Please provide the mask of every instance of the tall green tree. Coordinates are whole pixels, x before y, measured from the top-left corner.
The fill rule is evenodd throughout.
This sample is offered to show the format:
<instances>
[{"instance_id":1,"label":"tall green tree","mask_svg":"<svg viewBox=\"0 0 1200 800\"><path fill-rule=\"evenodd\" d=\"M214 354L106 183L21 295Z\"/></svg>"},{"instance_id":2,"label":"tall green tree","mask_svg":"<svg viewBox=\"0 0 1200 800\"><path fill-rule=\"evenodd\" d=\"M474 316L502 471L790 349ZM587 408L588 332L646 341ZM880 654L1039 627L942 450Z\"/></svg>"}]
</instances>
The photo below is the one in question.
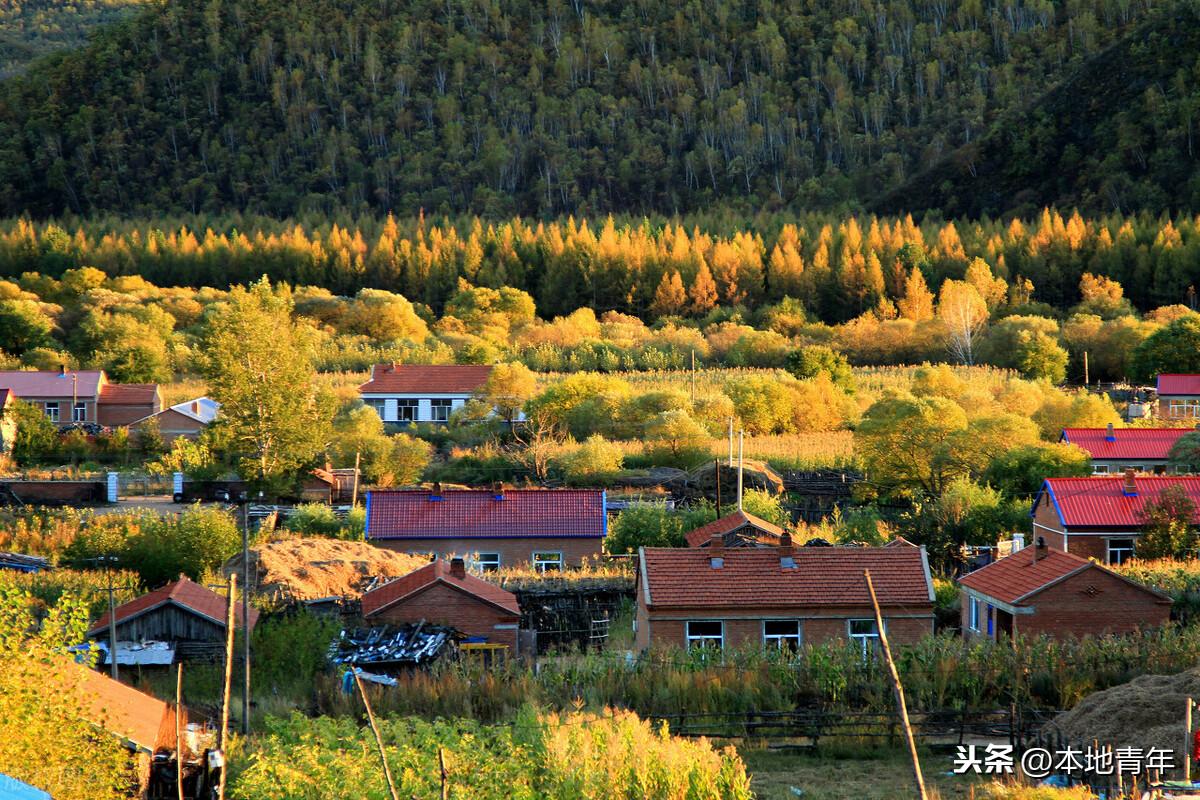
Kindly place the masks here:
<instances>
[{"instance_id":1,"label":"tall green tree","mask_svg":"<svg viewBox=\"0 0 1200 800\"><path fill-rule=\"evenodd\" d=\"M313 364L309 331L292 319L292 299L286 288L274 289L266 277L248 287L235 286L226 302L214 306L206 316L201 337L203 357L202 372L212 397L222 405L217 423L238 462L241 475L258 485L278 490L321 453L329 440L334 408L332 395L318 384Z\"/></svg>"},{"instance_id":2,"label":"tall green tree","mask_svg":"<svg viewBox=\"0 0 1200 800\"><path fill-rule=\"evenodd\" d=\"M1159 373L1200 373L1200 316L1189 315L1173 321L1144 340L1133 351L1130 368L1134 378L1144 382L1152 382Z\"/></svg>"},{"instance_id":3,"label":"tall green tree","mask_svg":"<svg viewBox=\"0 0 1200 800\"><path fill-rule=\"evenodd\" d=\"M1135 547L1138 558L1187 558L1196 556L1198 541L1196 526L1196 505L1181 486L1172 485L1163 489L1159 496L1147 502L1140 515L1142 531Z\"/></svg>"}]
</instances>

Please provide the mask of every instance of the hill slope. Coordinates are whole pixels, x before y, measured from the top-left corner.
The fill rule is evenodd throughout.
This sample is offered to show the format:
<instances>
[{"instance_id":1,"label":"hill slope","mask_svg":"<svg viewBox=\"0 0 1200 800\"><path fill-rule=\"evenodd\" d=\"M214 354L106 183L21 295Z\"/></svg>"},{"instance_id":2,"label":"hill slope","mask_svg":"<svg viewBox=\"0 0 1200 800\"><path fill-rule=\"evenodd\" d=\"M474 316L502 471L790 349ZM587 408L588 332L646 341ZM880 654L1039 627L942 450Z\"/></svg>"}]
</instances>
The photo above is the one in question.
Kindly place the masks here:
<instances>
[{"instance_id":1,"label":"hill slope","mask_svg":"<svg viewBox=\"0 0 1200 800\"><path fill-rule=\"evenodd\" d=\"M784 4L766 0L598 0L512 0L501 4L476 0L213 0L203 3L173 1L100 33L86 49L39 64L0 89L0 213L250 210L282 215L308 209L471 211L490 215L635 210L686 211L719 202L754 208L831 206L878 195L981 133L1003 110L1043 89L1137 21L1142 4L1087 0L1056 6L1046 0L808 0Z\"/></svg>"},{"instance_id":2,"label":"hill slope","mask_svg":"<svg viewBox=\"0 0 1200 800\"><path fill-rule=\"evenodd\" d=\"M1074 206L1093 211L1200 209L1200 11L1195 4L1182 4L1136 27L1113 46L1086 62L1064 82L1037 100L1028 110L1004 115L984 138L963 147L873 204L875 211L896 212L917 208L940 208L946 215L1028 214L1047 205Z\"/></svg>"},{"instance_id":3,"label":"hill slope","mask_svg":"<svg viewBox=\"0 0 1200 800\"><path fill-rule=\"evenodd\" d=\"M56 50L81 46L89 33L102 25L121 19L146 4L146 0L23 0L19 2L0 2L0 77L6 77L21 71L35 58Z\"/></svg>"}]
</instances>

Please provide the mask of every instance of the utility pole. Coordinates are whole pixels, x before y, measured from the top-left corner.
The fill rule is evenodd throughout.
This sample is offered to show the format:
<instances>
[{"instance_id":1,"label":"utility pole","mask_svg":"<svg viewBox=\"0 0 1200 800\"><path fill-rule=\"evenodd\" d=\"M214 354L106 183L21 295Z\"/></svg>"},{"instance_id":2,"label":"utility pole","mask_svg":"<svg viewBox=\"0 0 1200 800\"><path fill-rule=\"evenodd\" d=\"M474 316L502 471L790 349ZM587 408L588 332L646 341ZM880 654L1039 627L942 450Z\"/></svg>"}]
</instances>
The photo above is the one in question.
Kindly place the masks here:
<instances>
[{"instance_id":1,"label":"utility pole","mask_svg":"<svg viewBox=\"0 0 1200 800\"><path fill-rule=\"evenodd\" d=\"M233 573L229 576L227 607L227 630L225 654L225 662L221 724L219 735L219 746L222 756L221 771L218 788L218 800L224 800L228 769L228 729L234 645L235 612L234 597L236 591L237 575Z\"/></svg>"},{"instance_id":2,"label":"utility pole","mask_svg":"<svg viewBox=\"0 0 1200 800\"><path fill-rule=\"evenodd\" d=\"M356 451L354 479L352 491L352 508L357 508L357 502L359 483L361 451Z\"/></svg>"},{"instance_id":3,"label":"utility pole","mask_svg":"<svg viewBox=\"0 0 1200 800\"><path fill-rule=\"evenodd\" d=\"M1085 387L1090 384L1089 367L1088 352L1084 351L1083 355L1084 377Z\"/></svg>"},{"instance_id":4,"label":"utility pole","mask_svg":"<svg viewBox=\"0 0 1200 800\"><path fill-rule=\"evenodd\" d=\"M1184 779L1186 783L1191 784L1191 772L1192 760L1197 754L1193 752L1192 729L1192 715L1194 702L1192 697L1186 697L1185 720L1184 759Z\"/></svg>"},{"instance_id":5,"label":"utility pole","mask_svg":"<svg viewBox=\"0 0 1200 800\"><path fill-rule=\"evenodd\" d=\"M719 460L714 460L714 469L716 496L716 510L717 518L721 519L721 491L720 468L720 464Z\"/></svg>"},{"instance_id":6,"label":"utility pole","mask_svg":"<svg viewBox=\"0 0 1200 800\"><path fill-rule=\"evenodd\" d=\"M695 352L694 347L691 351L691 402L694 407L696 397L696 375Z\"/></svg>"},{"instance_id":7,"label":"utility pole","mask_svg":"<svg viewBox=\"0 0 1200 800\"><path fill-rule=\"evenodd\" d=\"M115 609L114 587L110 570L107 584L108 601L109 611L109 646L110 650L109 654L111 678L118 681L117 647Z\"/></svg>"},{"instance_id":8,"label":"utility pole","mask_svg":"<svg viewBox=\"0 0 1200 800\"><path fill-rule=\"evenodd\" d=\"M176 698L175 705L175 747L177 800L184 800L183 783L183 760L181 707L182 687L182 661L177 666Z\"/></svg>"},{"instance_id":9,"label":"utility pole","mask_svg":"<svg viewBox=\"0 0 1200 800\"><path fill-rule=\"evenodd\" d=\"M243 586L242 609L243 639L244 681L242 705L242 735L249 735L250 726L250 693L251 689L250 658L250 621L249 606L250 583L249 574L249 543L248 502L243 502L243 511L242 542L243 570L242 582Z\"/></svg>"},{"instance_id":10,"label":"utility pole","mask_svg":"<svg viewBox=\"0 0 1200 800\"><path fill-rule=\"evenodd\" d=\"M739 512L743 510L743 444L744 432L739 430L738 439L738 455L737 478L737 507Z\"/></svg>"},{"instance_id":11,"label":"utility pole","mask_svg":"<svg viewBox=\"0 0 1200 800\"><path fill-rule=\"evenodd\" d=\"M734 438L733 425L733 418L732 416L728 418L728 465L731 469L734 465L734 447L733 442Z\"/></svg>"},{"instance_id":12,"label":"utility pole","mask_svg":"<svg viewBox=\"0 0 1200 800\"><path fill-rule=\"evenodd\" d=\"M363 701L368 723L375 737L382 765L390 796L394 800L399 800L390 769L386 758L386 754L382 737L374 717L365 688L358 673L357 664L351 664L351 670Z\"/></svg>"},{"instance_id":13,"label":"utility pole","mask_svg":"<svg viewBox=\"0 0 1200 800\"><path fill-rule=\"evenodd\" d=\"M907 711L903 688L891 653L881 612L869 570L864 569L863 574L873 608L879 639L889 672L908 748L919 800L928 800L915 742Z\"/></svg>"}]
</instances>

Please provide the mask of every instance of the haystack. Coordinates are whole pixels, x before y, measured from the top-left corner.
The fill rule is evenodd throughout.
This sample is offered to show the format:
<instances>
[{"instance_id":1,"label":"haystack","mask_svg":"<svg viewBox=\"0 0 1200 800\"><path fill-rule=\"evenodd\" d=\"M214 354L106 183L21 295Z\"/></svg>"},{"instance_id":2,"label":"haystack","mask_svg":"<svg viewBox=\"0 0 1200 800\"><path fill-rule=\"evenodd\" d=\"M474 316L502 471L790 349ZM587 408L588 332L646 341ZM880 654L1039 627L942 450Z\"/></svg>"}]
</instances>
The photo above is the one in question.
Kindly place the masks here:
<instances>
[{"instance_id":1,"label":"haystack","mask_svg":"<svg viewBox=\"0 0 1200 800\"><path fill-rule=\"evenodd\" d=\"M427 564L428 559L394 552L363 542L337 540L318 537L282 539L250 549L251 584L255 592L271 597L309 600L334 596L359 597L373 578L388 579L404 575ZM226 576L233 572L242 577L242 558L240 553L224 563L221 573Z\"/></svg>"},{"instance_id":2,"label":"haystack","mask_svg":"<svg viewBox=\"0 0 1200 800\"><path fill-rule=\"evenodd\" d=\"M1110 689L1092 694L1081 701L1075 708L1056 717L1049 730L1057 729L1073 743L1080 742L1090 744L1093 739L1118 747L1169 748L1175 751L1177 764L1182 763L1184 740L1184 720L1187 697L1200 699L1200 669L1193 669L1172 676L1146 675Z\"/></svg>"}]
</instances>

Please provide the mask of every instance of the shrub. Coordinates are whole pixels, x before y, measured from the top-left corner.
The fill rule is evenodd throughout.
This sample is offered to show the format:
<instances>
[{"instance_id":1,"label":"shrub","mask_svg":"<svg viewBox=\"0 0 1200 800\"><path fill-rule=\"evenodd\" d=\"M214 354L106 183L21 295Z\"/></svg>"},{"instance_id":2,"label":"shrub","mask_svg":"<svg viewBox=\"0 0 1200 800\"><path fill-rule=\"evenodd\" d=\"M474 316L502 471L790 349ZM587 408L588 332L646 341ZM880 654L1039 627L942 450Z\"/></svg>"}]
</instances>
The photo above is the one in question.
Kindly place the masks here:
<instances>
[{"instance_id":1,"label":"shrub","mask_svg":"<svg viewBox=\"0 0 1200 800\"><path fill-rule=\"evenodd\" d=\"M573 485L598 485L608 482L620 471L623 461L623 454L621 448L598 435L592 435L587 440L557 457L554 462L566 482Z\"/></svg>"}]
</instances>

